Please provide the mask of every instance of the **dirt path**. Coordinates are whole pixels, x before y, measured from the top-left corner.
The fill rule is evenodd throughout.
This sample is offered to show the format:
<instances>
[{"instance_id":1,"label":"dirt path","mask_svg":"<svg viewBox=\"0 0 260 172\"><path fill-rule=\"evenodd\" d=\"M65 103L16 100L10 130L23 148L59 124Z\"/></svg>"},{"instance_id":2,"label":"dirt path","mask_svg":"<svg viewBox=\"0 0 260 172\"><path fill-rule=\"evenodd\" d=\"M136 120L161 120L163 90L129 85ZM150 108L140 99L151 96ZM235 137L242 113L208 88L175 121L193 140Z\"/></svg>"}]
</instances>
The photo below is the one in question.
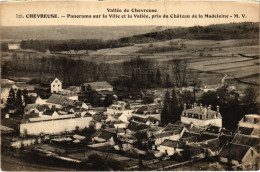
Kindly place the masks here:
<instances>
[{"instance_id":1,"label":"dirt path","mask_svg":"<svg viewBox=\"0 0 260 172\"><path fill-rule=\"evenodd\" d=\"M221 80L222 84L221 82L221 86L224 86L225 80L228 75L226 73L225 75Z\"/></svg>"}]
</instances>

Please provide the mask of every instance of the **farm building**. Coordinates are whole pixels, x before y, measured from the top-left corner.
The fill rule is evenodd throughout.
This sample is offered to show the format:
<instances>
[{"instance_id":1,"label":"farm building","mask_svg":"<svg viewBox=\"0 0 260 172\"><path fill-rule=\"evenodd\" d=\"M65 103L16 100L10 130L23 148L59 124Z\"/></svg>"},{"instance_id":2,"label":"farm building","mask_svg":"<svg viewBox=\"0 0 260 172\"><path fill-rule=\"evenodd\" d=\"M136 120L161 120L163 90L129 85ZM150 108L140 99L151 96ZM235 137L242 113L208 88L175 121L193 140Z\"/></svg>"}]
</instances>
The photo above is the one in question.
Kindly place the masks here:
<instances>
[{"instance_id":1,"label":"farm building","mask_svg":"<svg viewBox=\"0 0 260 172\"><path fill-rule=\"evenodd\" d=\"M88 86L89 87L94 91L111 91L109 92L113 91L113 86L111 86L108 82L104 81L100 82L95 82L83 83L81 87L82 91L87 91Z\"/></svg>"}]
</instances>

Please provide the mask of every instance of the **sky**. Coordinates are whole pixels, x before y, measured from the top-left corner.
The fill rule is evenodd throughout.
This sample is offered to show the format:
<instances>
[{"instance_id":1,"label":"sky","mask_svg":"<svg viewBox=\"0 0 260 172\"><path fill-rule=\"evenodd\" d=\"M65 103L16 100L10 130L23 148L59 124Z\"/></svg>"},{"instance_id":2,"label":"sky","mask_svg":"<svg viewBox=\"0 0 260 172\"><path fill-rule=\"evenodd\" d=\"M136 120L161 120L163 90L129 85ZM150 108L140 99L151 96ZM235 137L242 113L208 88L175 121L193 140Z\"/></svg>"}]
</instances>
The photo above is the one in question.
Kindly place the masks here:
<instances>
[{"instance_id":1,"label":"sky","mask_svg":"<svg viewBox=\"0 0 260 172\"><path fill-rule=\"evenodd\" d=\"M31 26L54 25L73 25L96 26L120 26L147 25L170 26L184 26L205 25L225 23L250 21L251 22L259 22L259 2L244 2L246 1L236 2L191 2L182 1L176 2L171 1L165 2L166 1L156 2L155 1L149 2L123 2L121 1L115 2L108 1L92 2L34 2L0 2L0 22L1 26ZM57 14L58 18L27 18L25 17L31 14ZM156 9L157 12L144 13L142 12L131 12L132 9ZM74 15L91 15L92 18L67 18L67 14ZM205 18L205 14L214 15L225 15L230 16L227 18ZM190 15L190 18L170 18L170 15L175 15ZM138 14L148 14L151 18L134 18ZM107 18L93 18L93 15L99 15L103 16L103 14L108 16ZM122 12L108 12L108 9L120 9ZM117 14L121 18L110 18L109 14ZM152 19L152 15L158 15L162 17ZM233 18L237 13L240 18ZM169 16L169 18L163 18L164 14ZM129 10L129 12L124 12L125 8ZM197 15L197 18L192 18L193 15ZM25 18L17 18L17 16L22 16ZM128 14L132 16L132 18L128 18ZM204 16L199 19L199 15ZM125 14L126 18L122 18ZM245 18L242 17L244 13Z\"/></svg>"}]
</instances>

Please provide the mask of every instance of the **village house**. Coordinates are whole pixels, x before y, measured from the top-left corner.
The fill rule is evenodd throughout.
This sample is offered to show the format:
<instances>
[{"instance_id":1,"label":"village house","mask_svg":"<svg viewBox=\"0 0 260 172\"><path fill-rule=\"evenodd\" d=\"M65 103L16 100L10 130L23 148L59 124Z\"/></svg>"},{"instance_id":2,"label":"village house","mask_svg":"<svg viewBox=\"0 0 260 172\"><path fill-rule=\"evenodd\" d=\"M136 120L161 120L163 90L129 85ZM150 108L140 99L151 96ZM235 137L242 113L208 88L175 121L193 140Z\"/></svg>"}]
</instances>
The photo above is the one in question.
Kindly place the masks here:
<instances>
[{"instance_id":1,"label":"village house","mask_svg":"<svg viewBox=\"0 0 260 172\"><path fill-rule=\"evenodd\" d=\"M179 140L185 132L188 132L188 129L182 124L170 124L170 123L164 128L163 133L168 132L172 132L171 140Z\"/></svg>"},{"instance_id":2,"label":"village house","mask_svg":"<svg viewBox=\"0 0 260 172\"><path fill-rule=\"evenodd\" d=\"M158 151L168 156L171 156L182 151L184 151L185 145L185 143L179 141L169 140L167 139L163 141L160 145L156 146L155 145L155 149L157 148Z\"/></svg>"},{"instance_id":3,"label":"village house","mask_svg":"<svg viewBox=\"0 0 260 172\"><path fill-rule=\"evenodd\" d=\"M131 109L127 108L127 103L122 101L118 101L112 104L112 105L108 107L106 113L110 115L122 114L123 115L127 117L131 117L133 110L134 109Z\"/></svg>"},{"instance_id":4,"label":"village house","mask_svg":"<svg viewBox=\"0 0 260 172\"><path fill-rule=\"evenodd\" d=\"M51 93L58 93L62 92L63 88L62 90L62 82L57 78L56 78L52 81L51 86Z\"/></svg>"},{"instance_id":5,"label":"village house","mask_svg":"<svg viewBox=\"0 0 260 172\"><path fill-rule=\"evenodd\" d=\"M184 104L184 109L181 116L181 122L185 124L191 124L191 122L194 126L201 127L205 127L210 125L220 127L222 127L222 119L221 115L219 111L219 106L217 106L217 111L215 111L211 110L211 106L207 107L202 107L202 105L198 106L196 104L191 106L193 107L189 109L186 109L186 104Z\"/></svg>"},{"instance_id":6,"label":"village house","mask_svg":"<svg viewBox=\"0 0 260 172\"><path fill-rule=\"evenodd\" d=\"M254 166L257 162L258 155L257 153L252 147L238 144L233 143L229 143L223 147L219 154L219 159L221 163L224 163L229 164L235 166L240 166L244 167L249 166Z\"/></svg>"},{"instance_id":7,"label":"village house","mask_svg":"<svg viewBox=\"0 0 260 172\"><path fill-rule=\"evenodd\" d=\"M126 133L129 134L135 134L137 132L146 132L147 130L150 126L145 124L140 123L132 121L128 124L128 125L126 129Z\"/></svg>"},{"instance_id":8,"label":"village house","mask_svg":"<svg viewBox=\"0 0 260 172\"><path fill-rule=\"evenodd\" d=\"M205 142L199 144L199 145L203 150L204 148L205 154L205 156L208 157L212 157L217 156L220 152L222 148L225 145L217 138L214 139L205 141Z\"/></svg>"},{"instance_id":9,"label":"village house","mask_svg":"<svg viewBox=\"0 0 260 172\"><path fill-rule=\"evenodd\" d=\"M164 140L174 140L174 137L173 132L162 132L164 133L160 133L152 135L150 138L153 142L153 145L158 146L156 145L160 145L163 141L164 143Z\"/></svg>"},{"instance_id":10,"label":"village house","mask_svg":"<svg viewBox=\"0 0 260 172\"><path fill-rule=\"evenodd\" d=\"M237 144L248 146L252 146L253 148L257 148L260 144L260 137L258 136L250 136L246 135L236 134L233 139L232 142L232 143ZM259 151L256 149L255 149L255 150Z\"/></svg>"},{"instance_id":11,"label":"village house","mask_svg":"<svg viewBox=\"0 0 260 172\"><path fill-rule=\"evenodd\" d=\"M70 105L74 105L77 103L75 102L77 101L73 100L70 99L66 96L61 95L53 94L46 100L46 104L48 104L52 105L57 108L62 108L60 107Z\"/></svg>"},{"instance_id":12,"label":"village house","mask_svg":"<svg viewBox=\"0 0 260 172\"><path fill-rule=\"evenodd\" d=\"M83 91L87 91L88 87L92 90L95 91L99 92L102 91L107 91L112 92L113 90L113 86L111 86L108 82L104 81L100 82L93 82L83 83L81 86L81 90Z\"/></svg>"},{"instance_id":13,"label":"village house","mask_svg":"<svg viewBox=\"0 0 260 172\"><path fill-rule=\"evenodd\" d=\"M254 114L247 114L249 115L245 115L239 122L238 127L241 128L239 127L250 128L260 128L260 115Z\"/></svg>"}]
</instances>

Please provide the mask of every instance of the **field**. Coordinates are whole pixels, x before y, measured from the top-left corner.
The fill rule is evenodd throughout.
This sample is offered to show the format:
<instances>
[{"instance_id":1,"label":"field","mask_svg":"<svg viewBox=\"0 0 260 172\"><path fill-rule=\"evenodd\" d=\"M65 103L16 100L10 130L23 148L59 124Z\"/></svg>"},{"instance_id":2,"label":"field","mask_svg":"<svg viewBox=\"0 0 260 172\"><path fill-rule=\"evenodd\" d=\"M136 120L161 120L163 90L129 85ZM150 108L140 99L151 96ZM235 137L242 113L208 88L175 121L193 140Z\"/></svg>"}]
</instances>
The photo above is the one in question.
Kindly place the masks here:
<instances>
[{"instance_id":1,"label":"field","mask_svg":"<svg viewBox=\"0 0 260 172\"><path fill-rule=\"evenodd\" d=\"M221 79L227 74L226 82L230 81L239 83L235 85L244 89L248 84L259 85L259 47L258 39L243 39L218 41L212 40L196 40L176 39L172 40L154 42L150 43L136 44L132 46L117 48L111 48L94 51L89 51L85 54L73 54L47 53L30 53L24 50L16 52L2 52L2 61L13 61L14 57L13 53L17 53L18 58L18 62L12 62L17 65L20 65L22 69L26 66L29 68L33 67L37 70L43 66L41 58L44 57L47 62L44 68L48 68L48 60L53 57L57 58L63 55L76 60L95 61L97 64L104 63L110 66L109 77L112 78L116 78L119 73L124 73L123 62L130 60L136 57L139 57L145 59L150 59L155 61L155 67L165 71L173 78L172 66L170 62L173 60L180 60L186 62L190 71L200 73L196 76L202 83L204 85L213 85L221 83ZM177 46L181 47L181 44L185 46L173 51L160 52L156 53L136 53L142 49L147 48L152 50L161 47ZM25 69L12 76L37 77L38 73L36 72L25 75L26 71ZM28 63L30 57L32 60L33 65Z\"/></svg>"}]
</instances>

